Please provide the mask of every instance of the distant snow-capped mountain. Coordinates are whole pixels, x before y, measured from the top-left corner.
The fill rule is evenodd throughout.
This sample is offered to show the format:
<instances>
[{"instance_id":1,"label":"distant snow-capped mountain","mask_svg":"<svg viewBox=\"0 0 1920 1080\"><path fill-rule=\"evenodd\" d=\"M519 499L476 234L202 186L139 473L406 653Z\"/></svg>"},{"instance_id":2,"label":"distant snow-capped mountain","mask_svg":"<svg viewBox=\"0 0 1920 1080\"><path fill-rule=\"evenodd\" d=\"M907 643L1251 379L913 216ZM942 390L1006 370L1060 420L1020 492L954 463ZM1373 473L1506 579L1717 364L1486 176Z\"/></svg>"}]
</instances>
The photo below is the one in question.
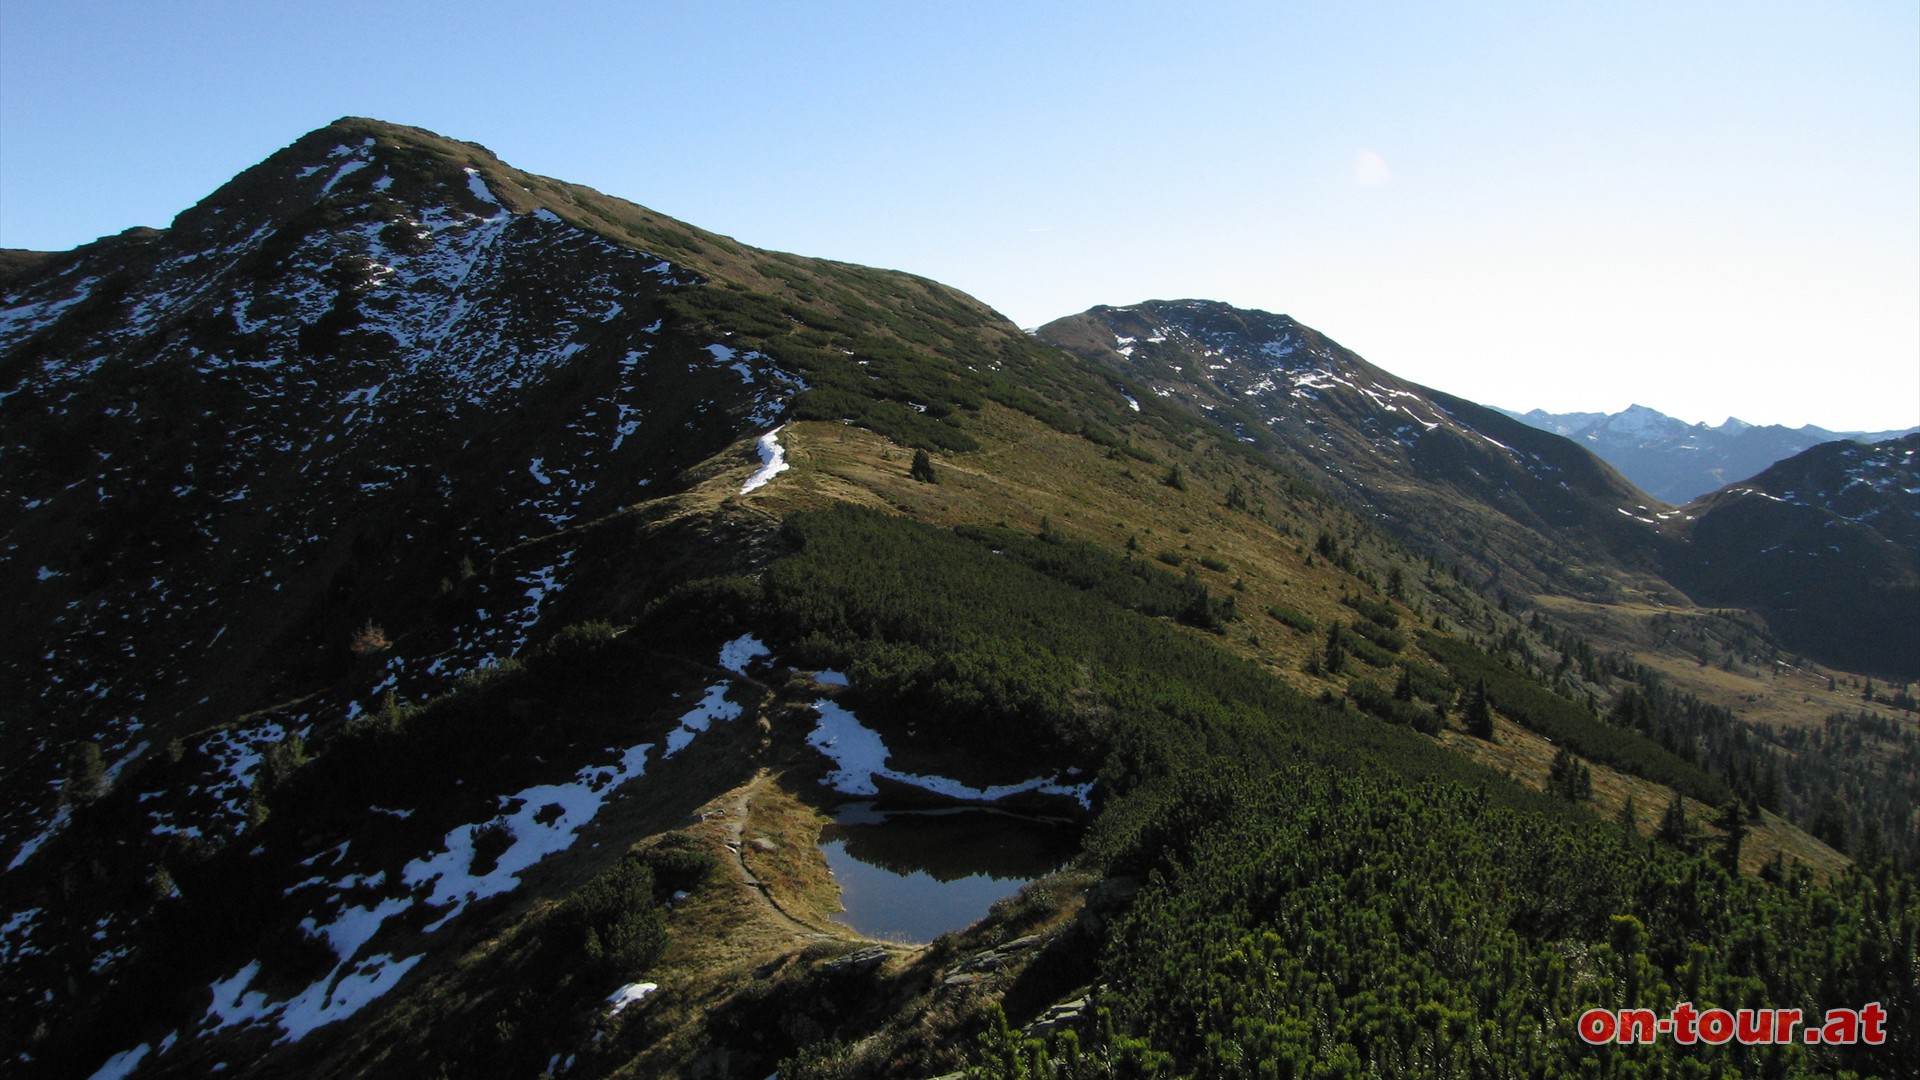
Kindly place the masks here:
<instances>
[{"instance_id":1,"label":"distant snow-capped mountain","mask_svg":"<svg viewBox=\"0 0 1920 1080\"><path fill-rule=\"evenodd\" d=\"M1730 417L1720 425L1690 424L1637 403L1618 413L1580 412L1554 414L1538 408L1527 412L1500 410L1524 423L1573 439L1616 467L1639 487L1665 501L1680 504L1760 472L1769 466L1819 444L1844 440L1871 444L1898 438L1920 428L1877 432L1836 432L1809 424L1793 430L1780 425L1755 425Z\"/></svg>"}]
</instances>

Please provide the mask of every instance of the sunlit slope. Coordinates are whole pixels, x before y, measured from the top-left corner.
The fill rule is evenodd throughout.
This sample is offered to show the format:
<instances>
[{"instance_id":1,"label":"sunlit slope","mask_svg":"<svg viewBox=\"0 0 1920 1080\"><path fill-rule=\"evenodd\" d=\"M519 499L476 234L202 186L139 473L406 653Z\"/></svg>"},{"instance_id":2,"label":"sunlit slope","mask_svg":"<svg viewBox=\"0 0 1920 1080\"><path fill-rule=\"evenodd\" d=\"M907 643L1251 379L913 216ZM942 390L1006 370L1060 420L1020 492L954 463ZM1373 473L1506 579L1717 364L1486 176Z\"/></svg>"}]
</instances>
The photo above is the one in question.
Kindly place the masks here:
<instances>
[{"instance_id":1,"label":"sunlit slope","mask_svg":"<svg viewBox=\"0 0 1920 1080\"><path fill-rule=\"evenodd\" d=\"M1102 307L1046 325L1038 334L1131 381L1138 391L1230 431L1237 438L1302 467L1322 486L1371 516L1407 544L1470 568L1476 578L1510 591L1558 591L1600 597L1665 588L1645 572L1655 564L1640 520L1653 515L1649 499L1597 458L1565 441L1463 399L1399 379L1288 317L1206 301L1151 301L1127 307Z\"/></svg>"}]
</instances>

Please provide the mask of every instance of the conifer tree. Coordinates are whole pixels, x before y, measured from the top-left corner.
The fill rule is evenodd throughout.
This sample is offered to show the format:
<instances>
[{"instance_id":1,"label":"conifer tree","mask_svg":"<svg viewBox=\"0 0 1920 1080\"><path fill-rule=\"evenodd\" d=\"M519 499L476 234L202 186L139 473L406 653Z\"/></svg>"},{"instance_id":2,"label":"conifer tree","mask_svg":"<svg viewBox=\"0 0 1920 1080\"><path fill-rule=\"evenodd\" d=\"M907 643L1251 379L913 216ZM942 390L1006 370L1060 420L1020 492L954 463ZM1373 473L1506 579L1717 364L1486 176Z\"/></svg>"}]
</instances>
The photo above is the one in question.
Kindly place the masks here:
<instances>
[{"instance_id":1,"label":"conifer tree","mask_svg":"<svg viewBox=\"0 0 1920 1080\"><path fill-rule=\"evenodd\" d=\"M1465 707L1464 723L1469 734L1477 738L1490 741L1494 738L1493 718L1486 692L1485 680L1481 680L1476 685Z\"/></svg>"},{"instance_id":2,"label":"conifer tree","mask_svg":"<svg viewBox=\"0 0 1920 1080\"><path fill-rule=\"evenodd\" d=\"M1637 808L1633 797L1630 792L1616 817L1616 822L1621 828L1624 835L1630 840L1638 838L1637 825Z\"/></svg>"},{"instance_id":3,"label":"conifer tree","mask_svg":"<svg viewBox=\"0 0 1920 1080\"><path fill-rule=\"evenodd\" d=\"M75 744L70 756L67 782L63 790L68 801L75 803L91 802L105 791L105 769L100 746L97 742L89 740Z\"/></svg>"},{"instance_id":4,"label":"conifer tree","mask_svg":"<svg viewBox=\"0 0 1920 1080\"><path fill-rule=\"evenodd\" d=\"M1815 810L1811 823L1807 829L1813 836L1837 850L1844 852L1847 848L1848 824L1845 808L1833 791L1828 791Z\"/></svg>"},{"instance_id":5,"label":"conifer tree","mask_svg":"<svg viewBox=\"0 0 1920 1080\"><path fill-rule=\"evenodd\" d=\"M1745 808L1739 798L1735 797L1727 801L1715 823L1725 834L1717 853L1718 862L1730 873L1737 876L1739 872L1739 859L1742 842L1747 832Z\"/></svg>"},{"instance_id":6,"label":"conifer tree","mask_svg":"<svg viewBox=\"0 0 1920 1080\"><path fill-rule=\"evenodd\" d=\"M1583 801L1591 795L1591 771L1563 746L1557 753L1550 769L1547 785L1549 792L1560 795L1574 802Z\"/></svg>"},{"instance_id":7,"label":"conifer tree","mask_svg":"<svg viewBox=\"0 0 1920 1080\"><path fill-rule=\"evenodd\" d=\"M1340 640L1343 624L1337 620L1329 628L1323 659L1323 667L1329 675L1340 674L1345 668L1345 650Z\"/></svg>"},{"instance_id":8,"label":"conifer tree","mask_svg":"<svg viewBox=\"0 0 1920 1080\"><path fill-rule=\"evenodd\" d=\"M1682 796L1677 791L1662 816L1656 835L1660 839L1674 845L1684 847L1688 846L1691 836L1692 826L1687 817Z\"/></svg>"}]
</instances>

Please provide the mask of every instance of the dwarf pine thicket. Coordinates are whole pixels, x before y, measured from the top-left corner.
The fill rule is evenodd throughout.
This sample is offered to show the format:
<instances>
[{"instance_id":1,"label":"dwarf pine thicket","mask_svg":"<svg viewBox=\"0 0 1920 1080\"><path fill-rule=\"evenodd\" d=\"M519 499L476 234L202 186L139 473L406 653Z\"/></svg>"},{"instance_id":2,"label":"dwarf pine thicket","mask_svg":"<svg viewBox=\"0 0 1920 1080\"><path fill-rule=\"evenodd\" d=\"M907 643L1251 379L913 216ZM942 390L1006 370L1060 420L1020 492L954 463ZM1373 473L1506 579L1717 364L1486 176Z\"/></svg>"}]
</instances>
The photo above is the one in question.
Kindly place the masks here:
<instances>
[{"instance_id":1,"label":"dwarf pine thicket","mask_svg":"<svg viewBox=\"0 0 1920 1080\"><path fill-rule=\"evenodd\" d=\"M1027 758L1071 751L1103 758L1100 812L1088 850L1108 872L1145 875L1148 889L1097 959L1103 1034L1041 1046L990 1030L977 1068L992 1077L1520 1074L1580 1077L1603 1065L1624 1076L1665 1075L1685 1061L1757 1075L1818 1075L1845 1068L1890 1074L1917 1049L1905 1030L1880 1047L1621 1048L1585 1046L1570 1020L1588 1005L1776 1005L1820 1011L1878 1000L1895 1016L1920 1003L1900 978L1920 931L1920 900L1910 880L1881 866L1819 886L1803 871L1775 881L1733 877L1711 859L1623 835L1618 827L1471 764L1412 732L1326 706L1124 604L1153 586L1124 561L1096 550L978 529L958 535L871 512L845 509L796 516L787 529L798 550L771 567L756 605L792 649L821 665L845 666L871 707L909 709L964 741L1014 740ZM1495 677L1490 697L1528 708L1494 662L1447 654L1465 675ZM1630 764L1662 763L1653 744Z\"/></svg>"},{"instance_id":2,"label":"dwarf pine thicket","mask_svg":"<svg viewBox=\"0 0 1920 1080\"><path fill-rule=\"evenodd\" d=\"M1333 771L1291 763L1269 773L1187 774L1157 801L1186 827L1143 832L1165 848L1123 847L1107 857L1151 866L1148 890L1114 934L1100 962L1104 1038L1061 1040L1042 1050L996 1031L983 1040L983 1075L998 1077L1177 1076L1195 1077L1512 1075L1587 1076L1898 1074L1916 1051L1910 1026L1879 1047L1586 1045L1572 1031L1572 1018L1588 1007L1757 1007L1776 1003L1822 1017L1824 1008L1881 1001L1891 1015L1912 1015L1914 988L1902 980L1920 924L1912 880L1886 872L1851 872L1824 888L1801 873L1773 882L1734 877L1705 858L1630 838L1599 822L1508 806L1490 789L1455 781L1410 782L1372 766Z\"/></svg>"},{"instance_id":3,"label":"dwarf pine thicket","mask_svg":"<svg viewBox=\"0 0 1920 1080\"><path fill-rule=\"evenodd\" d=\"M1092 545L995 528L939 529L871 511L846 508L792 515L783 532L789 548L759 579L711 578L677 587L618 639L604 626L569 631L519 664L423 709L396 709L347 732L303 773L280 828L320 827L329 811L420 779L415 762L469 758L480 726L505 737L517 729L505 704L532 695L573 704L582 735L624 682L610 674L643 650L695 652L751 627L794 664L849 672L848 702L875 715L909 715L985 760L1010 756L1026 764L1098 762L1097 810L1085 857L1102 872L1144 878L1143 896L1076 973L1100 988L1094 1032L1038 1044L990 1027L974 1068L989 1077L1522 1074L1655 1076L1697 1066L1757 1075L1893 1074L1916 1051L1911 1030L1896 1025L1885 1047L1586 1047L1570 1027L1585 1006L1764 1005L1819 1010L1877 1000L1895 1017L1920 1005L1905 978L1920 929L1920 901L1911 879L1879 864L1818 885L1805 871L1739 879L1711 858L1627 835L1616 825L1473 764L1418 733L1300 693L1175 625L1203 608L1188 580ZM614 865L559 910L538 939L613 971L658 954L669 932L658 913L667 890L705 874L704 860L669 843ZM1380 688L1393 704L1427 709L1473 681L1507 713L1535 718L1558 708L1605 726L1488 655L1421 639L1448 670L1403 655L1398 662L1412 701ZM1678 770L1684 763L1629 730L1616 755L1629 766ZM554 968L557 1003L585 990ZM803 1053L785 1076L839 1075L807 1066Z\"/></svg>"}]
</instances>

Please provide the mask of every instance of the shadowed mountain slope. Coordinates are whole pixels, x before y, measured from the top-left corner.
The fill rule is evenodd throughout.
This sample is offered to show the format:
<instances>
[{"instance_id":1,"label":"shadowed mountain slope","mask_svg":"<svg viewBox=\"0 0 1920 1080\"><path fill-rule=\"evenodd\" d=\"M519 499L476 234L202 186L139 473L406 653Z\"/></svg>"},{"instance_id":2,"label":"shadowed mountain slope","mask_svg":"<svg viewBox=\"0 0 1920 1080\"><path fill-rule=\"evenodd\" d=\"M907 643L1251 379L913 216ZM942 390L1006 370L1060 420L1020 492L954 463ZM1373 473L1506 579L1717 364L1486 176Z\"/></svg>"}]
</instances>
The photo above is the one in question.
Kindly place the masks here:
<instances>
[{"instance_id":1,"label":"shadowed mountain slope","mask_svg":"<svg viewBox=\"0 0 1920 1080\"><path fill-rule=\"evenodd\" d=\"M1663 528L1685 542L1670 562L1672 578L1702 603L1749 608L1765 616L1786 645L1816 657L1842 657L1855 668L1903 680L1920 677L1920 460L1920 434L1872 445L1827 442L1777 463L1755 476L1694 501Z\"/></svg>"}]
</instances>

